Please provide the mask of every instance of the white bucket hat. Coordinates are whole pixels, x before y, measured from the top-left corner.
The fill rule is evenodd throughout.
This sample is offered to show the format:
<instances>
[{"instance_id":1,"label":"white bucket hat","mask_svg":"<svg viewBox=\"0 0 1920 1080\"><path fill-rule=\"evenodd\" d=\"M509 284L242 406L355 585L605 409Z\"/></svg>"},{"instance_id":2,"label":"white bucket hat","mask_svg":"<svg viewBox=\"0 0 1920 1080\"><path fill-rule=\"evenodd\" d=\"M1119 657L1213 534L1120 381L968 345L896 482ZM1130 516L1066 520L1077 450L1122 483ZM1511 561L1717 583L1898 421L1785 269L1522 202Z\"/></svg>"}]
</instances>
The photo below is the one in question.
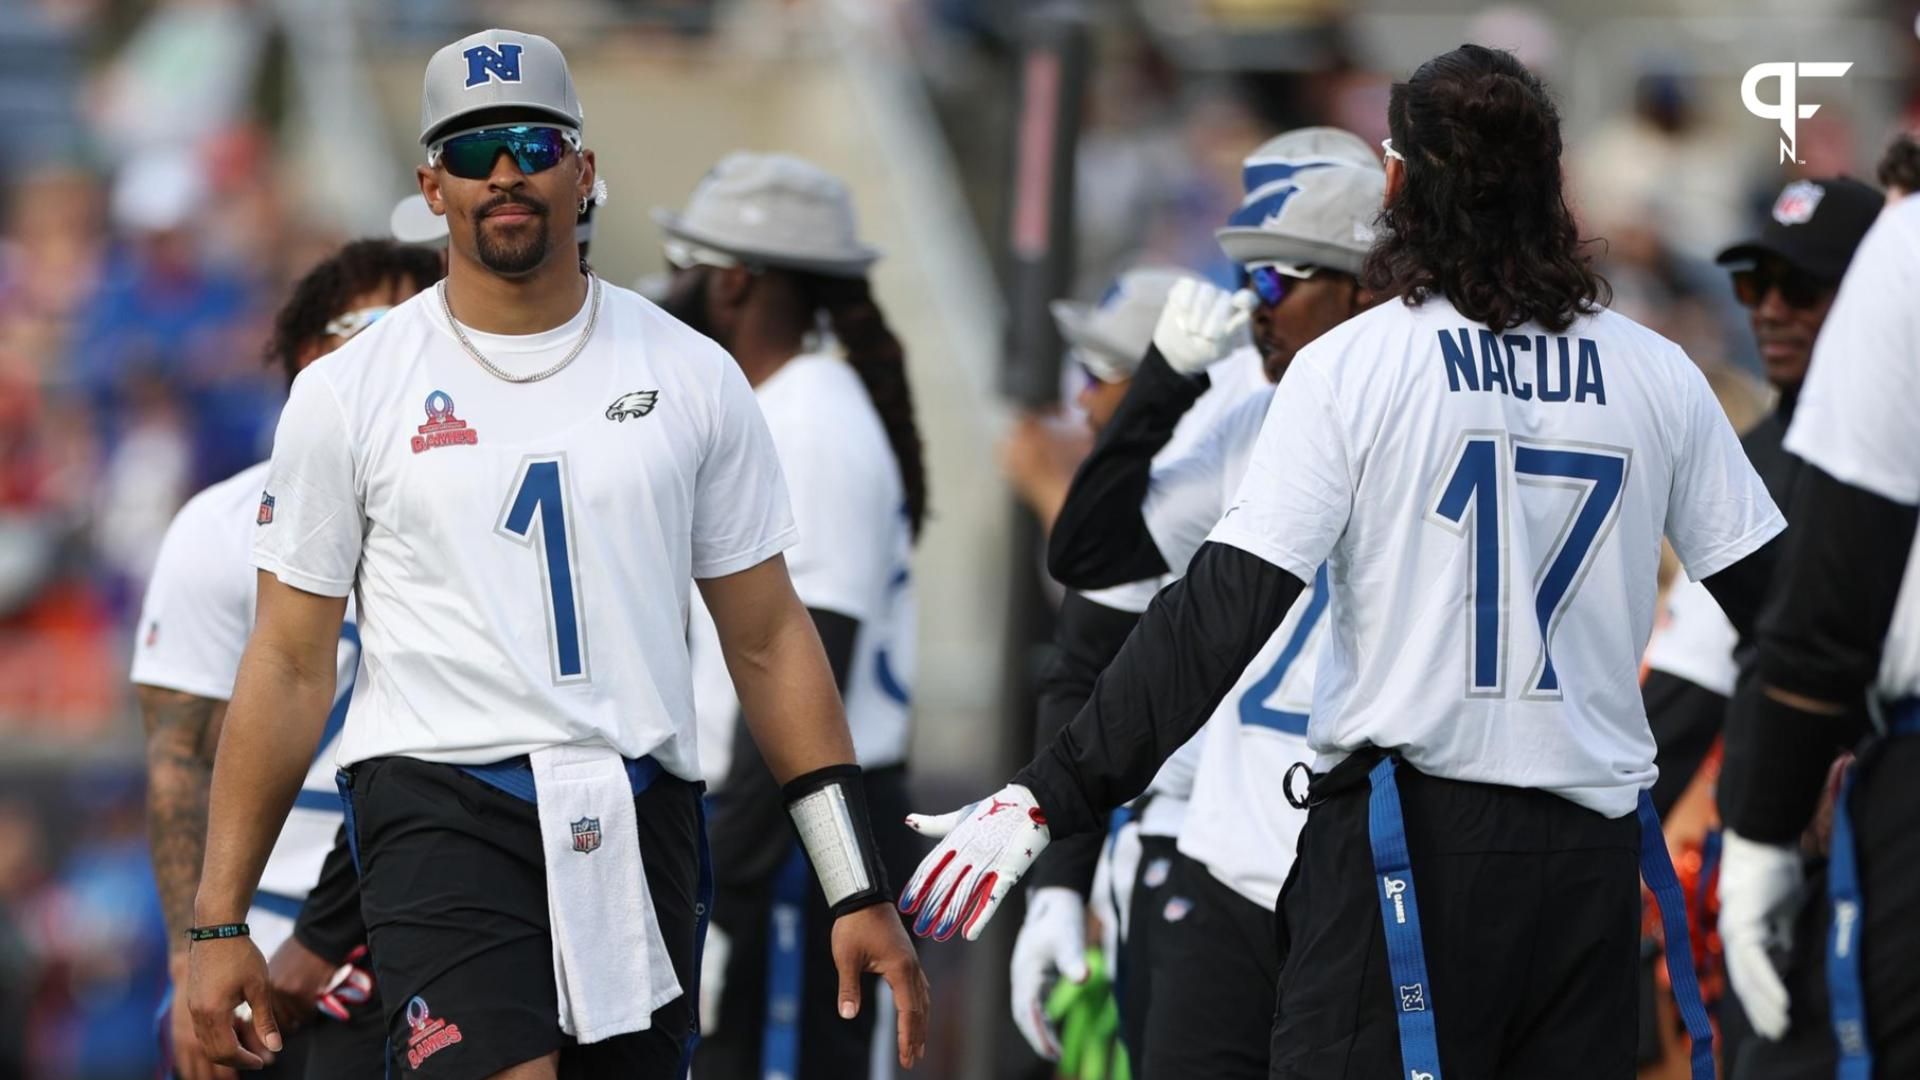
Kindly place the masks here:
<instances>
[{"instance_id":1,"label":"white bucket hat","mask_svg":"<svg viewBox=\"0 0 1920 1080\"><path fill-rule=\"evenodd\" d=\"M1116 279L1098 304L1068 300L1054 300L1049 307L1062 338L1078 352L1077 360L1102 381L1111 383L1132 377L1150 345L1155 326L1174 284L1183 279L1199 279L1199 275L1177 268L1145 267L1129 270Z\"/></svg>"},{"instance_id":2,"label":"white bucket hat","mask_svg":"<svg viewBox=\"0 0 1920 1080\"><path fill-rule=\"evenodd\" d=\"M651 217L672 237L757 264L836 276L861 277L881 253L859 241L851 193L841 180L812 163L790 155L735 152L724 157L700 180L682 213L656 207Z\"/></svg>"},{"instance_id":3,"label":"white bucket hat","mask_svg":"<svg viewBox=\"0 0 1920 1080\"><path fill-rule=\"evenodd\" d=\"M1261 145L1243 164L1244 201L1216 236L1227 256L1242 264L1269 262L1295 267L1313 266L1357 274L1374 240L1373 222L1380 211L1385 189L1385 173L1371 146L1351 132L1329 127L1311 127L1288 132Z\"/></svg>"}]
</instances>

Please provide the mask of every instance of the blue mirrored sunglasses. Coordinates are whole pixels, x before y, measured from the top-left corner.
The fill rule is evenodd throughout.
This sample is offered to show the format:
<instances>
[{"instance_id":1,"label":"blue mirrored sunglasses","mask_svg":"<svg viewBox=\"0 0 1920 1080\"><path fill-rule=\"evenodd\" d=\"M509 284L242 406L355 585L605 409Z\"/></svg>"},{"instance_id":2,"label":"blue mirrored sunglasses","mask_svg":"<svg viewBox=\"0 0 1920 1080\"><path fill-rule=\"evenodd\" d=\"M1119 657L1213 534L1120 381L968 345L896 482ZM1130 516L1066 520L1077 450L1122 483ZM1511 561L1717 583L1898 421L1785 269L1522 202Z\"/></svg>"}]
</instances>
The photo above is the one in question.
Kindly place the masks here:
<instances>
[{"instance_id":1,"label":"blue mirrored sunglasses","mask_svg":"<svg viewBox=\"0 0 1920 1080\"><path fill-rule=\"evenodd\" d=\"M443 164L450 174L464 179L477 180L489 177L498 158L503 153L509 155L523 174L530 175L545 171L558 163L570 147L577 149L577 137L572 131L555 126L526 124L489 128L457 135L440 144L429 154L429 164Z\"/></svg>"},{"instance_id":2,"label":"blue mirrored sunglasses","mask_svg":"<svg viewBox=\"0 0 1920 1080\"><path fill-rule=\"evenodd\" d=\"M1279 304L1290 290L1292 279L1270 266L1253 267L1248 273L1249 286L1264 304L1271 307Z\"/></svg>"}]
</instances>

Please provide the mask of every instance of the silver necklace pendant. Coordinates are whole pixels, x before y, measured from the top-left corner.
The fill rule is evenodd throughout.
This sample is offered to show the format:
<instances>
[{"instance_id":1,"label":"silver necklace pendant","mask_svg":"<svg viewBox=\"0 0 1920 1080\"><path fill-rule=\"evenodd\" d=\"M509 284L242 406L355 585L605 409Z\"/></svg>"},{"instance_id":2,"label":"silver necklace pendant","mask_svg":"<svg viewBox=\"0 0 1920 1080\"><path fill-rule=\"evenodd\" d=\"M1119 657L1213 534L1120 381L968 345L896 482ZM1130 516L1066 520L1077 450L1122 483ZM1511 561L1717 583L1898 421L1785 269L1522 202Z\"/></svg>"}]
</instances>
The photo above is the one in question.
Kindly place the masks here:
<instances>
[{"instance_id":1,"label":"silver necklace pendant","mask_svg":"<svg viewBox=\"0 0 1920 1080\"><path fill-rule=\"evenodd\" d=\"M548 369L524 375L509 372L497 366L476 348L451 312L446 281L442 279L436 286L443 311L457 339L465 351L488 373L506 382L521 384L541 381L558 373L572 363L583 350L594 333L601 301L601 283L597 275L589 273L591 296L589 319L579 338L566 355Z\"/></svg>"}]
</instances>

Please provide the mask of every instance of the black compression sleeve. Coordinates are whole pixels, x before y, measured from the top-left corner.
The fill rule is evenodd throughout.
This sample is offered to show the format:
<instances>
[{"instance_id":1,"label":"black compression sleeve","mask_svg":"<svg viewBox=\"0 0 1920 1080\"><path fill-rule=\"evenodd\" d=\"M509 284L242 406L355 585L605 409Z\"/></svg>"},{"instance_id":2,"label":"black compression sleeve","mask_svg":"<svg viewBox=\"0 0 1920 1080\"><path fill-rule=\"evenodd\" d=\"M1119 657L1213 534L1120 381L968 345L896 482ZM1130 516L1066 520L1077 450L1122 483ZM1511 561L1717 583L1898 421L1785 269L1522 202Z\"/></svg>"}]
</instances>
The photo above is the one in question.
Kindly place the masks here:
<instances>
[{"instance_id":1,"label":"black compression sleeve","mask_svg":"<svg viewBox=\"0 0 1920 1080\"><path fill-rule=\"evenodd\" d=\"M1790 529L1773 538L1746 557L1701 581L1737 631L1742 643L1750 642L1755 634L1761 606L1773 589L1775 572L1791 534Z\"/></svg>"},{"instance_id":2,"label":"black compression sleeve","mask_svg":"<svg viewBox=\"0 0 1920 1080\"><path fill-rule=\"evenodd\" d=\"M1758 620L1758 684L1814 700L1847 707L1846 715L1832 716L1795 708L1756 688L1737 696L1722 779L1722 814L1729 827L1754 840L1788 842L1812 818L1834 750L1850 743L1860 733L1860 705L1876 677L1899 586L1904 577L1920 511L1841 482L1810 464L1802 469L1795 486L1790 519L1802 523L1790 530L1772 592Z\"/></svg>"},{"instance_id":3,"label":"black compression sleeve","mask_svg":"<svg viewBox=\"0 0 1920 1080\"><path fill-rule=\"evenodd\" d=\"M1052 578L1074 589L1106 588L1165 574L1167 567L1147 528L1141 509L1149 486L1152 457L1169 442L1175 426L1209 385L1205 375L1190 377L1174 371L1154 348L1149 350L1117 410L1096 441L1093 451L1077 470L1049 537L1048 570Z\"/></svg>"},{"instance_id":4,"label":"black compression sleeve","mask_svg":"<svg viewBox=\"0 0 1920 1080\"><path fill-rule=\"evenodd\" d=\"M1642 684L1643 703L1656 744L1657 779L1650 793L1657 812L1664 818L1693 779L1724 727L1728 698L1671 673L1653 669Z\"/></svg>"},{"instance_id":5,"label":"black compression sleeve","mask_svg":"<svg viewBox=\"0 0 1920 1080\"><path fill-rule=\"evenodd\" d=\"M1041 675L1039 683L1035 753L1044 751L1088 701L1099 673L1109 665L1138 621L1139 615L1110 608L1071 590L1065 596L1056 623L1056 653ZM1071 888L1083 894L1089 893L1104 831L1097 828L1048 845L1026 878L1030 889L1053 886Z\"/></svg>"},{"instance_id":6,"label":"black compression sleeve","mask_svg":"<svg viewBox=\"0 0 1920 1080\"><path fill-rule=\"evenodd\" d=\"M1090 701L1058 738L1014 778L1034 792L1053 836L1060 837L1100 828L1108 811L1143 791L1160 765L1199 730L1285 616L1305 585L1291 574L1241 549L1211 542L1201 546L1185 577L1164 590L1152 603L1110 667L1098 678Z\"/></svg>"},{"instance_id":7,"label":"black compression sleeve","mask_svg":"<svg viewBox=\"0 0 1920 1080\"><path fill-rule=\"evenodd\" d=\"M343 825L337 833L335 844L324 859L319 879L302 904L293 933L301 944L325 961L335 964L343 963L351 951L368 940L359 902L359 883Z\"/></svg>"},{"instance_id":8,"label":"black compression sleeve","mask_svg":"<svg viewBox=\"0 0 1920 1080\"><path fill-rule=\"evenodd\" d=\"M736 720L731 758L725 782L709 798L708 832L717 882L726 887L758 888L770 880L790 854L792 833L785 796L758 750L745 723ZM858 621L846 615L820 609L809 608L843 699L859 627Z\"/></svg>"}]
</instances>

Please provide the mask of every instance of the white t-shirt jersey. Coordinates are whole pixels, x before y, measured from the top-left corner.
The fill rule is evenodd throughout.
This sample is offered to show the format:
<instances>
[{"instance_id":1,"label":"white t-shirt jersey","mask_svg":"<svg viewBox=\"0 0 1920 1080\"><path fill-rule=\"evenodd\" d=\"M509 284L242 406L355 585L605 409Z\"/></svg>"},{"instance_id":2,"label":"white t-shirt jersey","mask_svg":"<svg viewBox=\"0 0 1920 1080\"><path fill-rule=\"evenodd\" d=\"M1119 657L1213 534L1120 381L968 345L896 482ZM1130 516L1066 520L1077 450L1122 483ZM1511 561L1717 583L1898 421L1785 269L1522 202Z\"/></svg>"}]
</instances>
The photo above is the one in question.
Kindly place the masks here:
<instances>
[{"instance_id":1,"label":"white t-shirt jersey","mask_svg":"<svg viewBox=\"0 0 1920 1080\"><path fill-rule=\"evenodd\" d=\"M1739 635L1705 585L1698 582L1675 580L1668 592L1666 603L1667 619L1654 628L1644 657L1647 668L1679 677L1721 696L1731 698L1738 675L1738 666L1733 655Z\"/></svg>"},{"instance_id":2,"label":"white t-shirt jersey","mask_svg":"<svg viewBox=\"0 0 1920 1080\"><path fill-rule=\"evenodd\" d=\"M268 464L262 462L200 492L178 511L163 540L145 598L134 649L131 682L227 702L255 616L256 576L249 555ZM334 703L319 748L264 869L259 889L270 896L258 901L248 917L255 940L268 955L292 932L294 910L317 882L343 816L332 763L359 662L360 640L350 604L339 643Z\"/></svg>"},{"instance_id":3,"label":"white t-shirt jersey","mask_svg":"<svg viewBox=\"0 0 1920 1080\"><path fill-rule=\"evenodd\" d=\"M775 450L745 377L724 351L627 289L606 284L597 327L578 359L548 379L516 385L491 375L463 350L430 288L300 374L280 421L253 551L255 564L306 592L358 598L364 654L339 756L342 765L389 754L457 764L487 763L557 745L605 745L630 758L651 754L676 777L700 778L686 640L691 579L729 575L762 563L790 546L795 534ZM543 334L508 337L466 331L476 348L504 370L530 373L550 368L576 344L589 319L592 296L572 321Z\"/></svg>"},{"instance_id":4,"label":"white t-shirt jersey","mask_svg":"<svg viewBox=\"0 0 1920 1080\"><path fill-rule=\"evenodd\" d=\"M1663 531L1695 581L1718 572L1759 548L1785 526L1698 369L1675 344L1608 310L1580 318L1562 335L1528 324L1498 334L1471 323L1441 297L1414 308L1392 300L1348 321L1301 350L1274 399L1246 478L1211 539L1243 548L1308 582L1324 561L1329 573L1331 627L1321 653L1308 739L1324 766L1368 744L1400 751L1412 767L1450 779L1547 789L1612 818L1629 814L1657 772L1637 677L1651 625Z\"/></svg>"},{"instance_id":5,"label":"white t-shirt jersey","mask_svg":"<svg viewBox=\"0 0 1920 1080\"><path fill-rule=\"evenodd\" d=\"M1264 400L1272 385L1266 381L1258 351L1253 346L1243 346L1208 368L1209 386L1177 423L1166 445L1153 456L1154 467L1189 456L1195 446L1207 437L1219 419L1254 394ZM1148 785L1151 798L1139 819L1141 834L1146 836L1175 837L1181 835L1207 735L1204 727L1171 755ZM1120 611L1141 615L1160 591L1183 575L1190 553L1182 559L1165 558L1171 571L1164 575L1082 594L1086 599Z\"/></svg>"},{"instance_id":6,"label":"white t-shirt jersey","mask_svg":"<svg viewBox=\"0 0 1920 1080\"><path fill-rule=\"evenodd\" d=\"M1287 802L1280 780L1295 763L1312 759L1305 737L1311 709L1314 667L1325 627L1326 593L1322 575L1311 582L1248 668L1242 673L1195 740L1202 744L1187 811L1178 836L1178 850L1206 866L1213 876L1256 904L1272 909L1293 860L1305 814ZM1163 559L1183 572L1241 484L1271 401L1273 387L1269 384L1217 418L1213 427L1183 456L1155 465L1143 513Z\"/></svg>"},{"instance_id":7,"label":"white t-shirt jersey","mask_svg":"<svg viewBox=\"0 0 1920 1080\"><path fill-rule=\"evenodd\" d=\"M1785 442L1786 449L1840 481L1905 505L1920 504L1920 303L1920 197L1909 195L1884 211L1860 243L1817 340L1811 368ZM1877 689L1888 701L1920 695L1920 569L1920 537L1916 537L1883 651Z\"/></svg>"},{"instance_id":8,"label":"white t-shirt jersey","mask_svg":"<svg viewBox=\"0 0 1920 1080\"><path fill-rule=\"evenodd\" d=\"M838 356L806 354L792 359L754 389L788 484L799 540L786 554L796 594L808 608L834 612L859 622L844 700L858 762L869 769L903 763L909 738L909 692L914 668L915 611L909 566L911 538L902 479L882 422L856 372ZM690 647L702 759L710 789L719 787L730 765L739 706L710 615L697 595Z\"/></svg>"}]
</instances>

